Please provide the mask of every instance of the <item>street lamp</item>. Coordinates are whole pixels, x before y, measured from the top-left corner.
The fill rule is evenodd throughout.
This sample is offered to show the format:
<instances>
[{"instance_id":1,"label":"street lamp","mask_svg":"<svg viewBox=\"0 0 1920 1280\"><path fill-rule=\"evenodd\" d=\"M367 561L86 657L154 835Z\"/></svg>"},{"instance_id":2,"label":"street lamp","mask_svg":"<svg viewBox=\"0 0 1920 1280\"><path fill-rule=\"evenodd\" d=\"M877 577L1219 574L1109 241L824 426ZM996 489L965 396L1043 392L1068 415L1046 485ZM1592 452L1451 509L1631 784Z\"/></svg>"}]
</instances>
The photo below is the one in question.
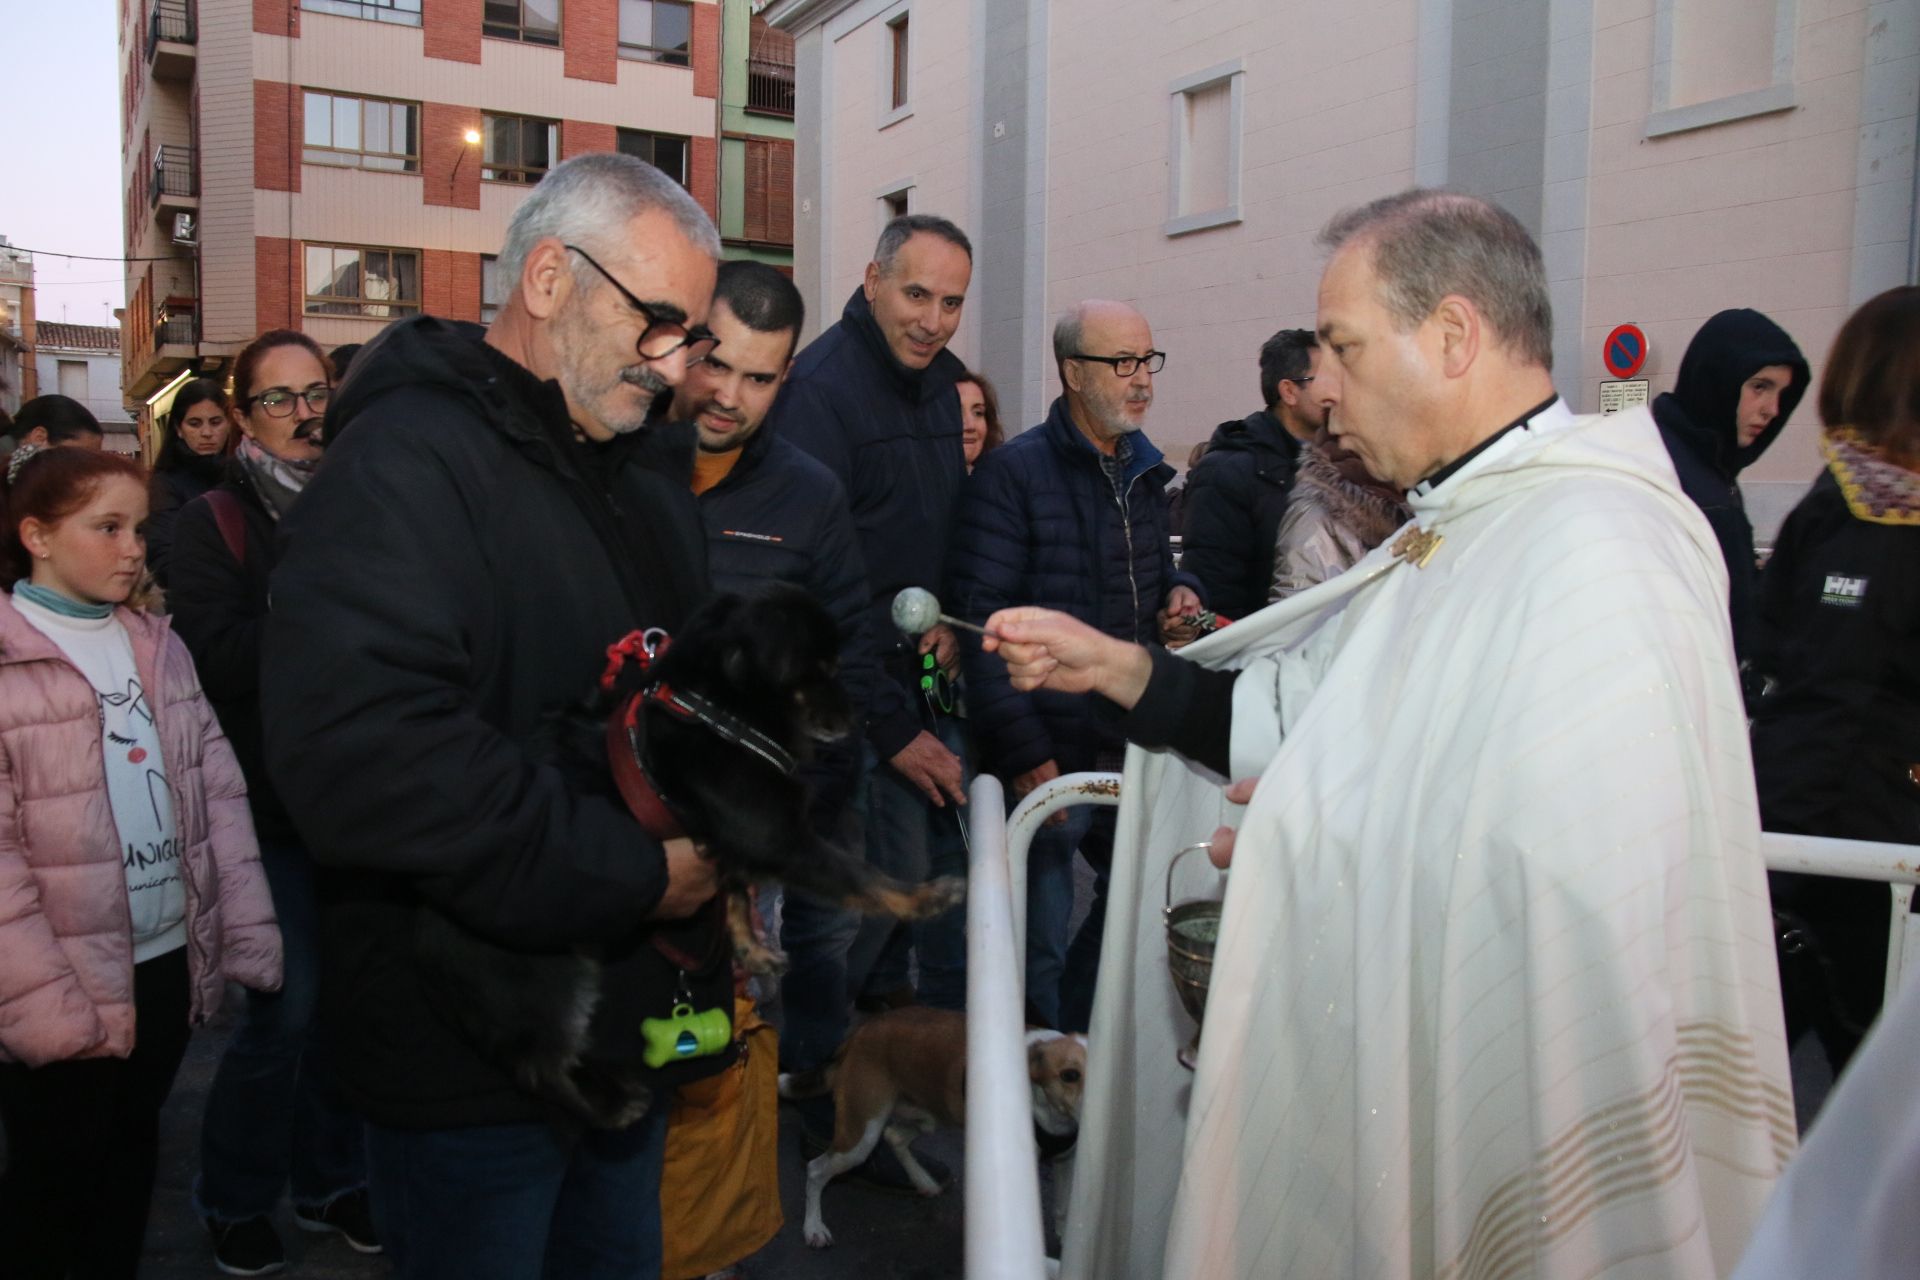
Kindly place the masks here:
<instances>
[{"instance_id":1,"label":"street lamp","mask_svg":"<svg viewBox=\"0 0 1920 1280\"><path fill-rule=\"evenodd\" d=\"M464 145L459 154L449 178L449 190L451 190L459 168L470 148L479 144L482 140L482 135L479 130L469 127L462 134Z\"/></svg>"}]
</instances>

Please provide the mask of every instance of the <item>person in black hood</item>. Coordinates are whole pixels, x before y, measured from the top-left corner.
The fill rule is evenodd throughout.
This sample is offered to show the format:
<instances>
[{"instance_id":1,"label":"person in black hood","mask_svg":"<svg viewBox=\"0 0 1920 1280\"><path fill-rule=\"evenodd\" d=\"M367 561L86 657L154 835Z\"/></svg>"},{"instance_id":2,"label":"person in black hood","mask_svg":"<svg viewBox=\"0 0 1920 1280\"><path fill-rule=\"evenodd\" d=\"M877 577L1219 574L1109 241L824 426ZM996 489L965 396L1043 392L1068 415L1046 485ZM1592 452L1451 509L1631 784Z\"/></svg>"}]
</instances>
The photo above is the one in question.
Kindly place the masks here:
<instances>
[{"instance_id":1,"label":"person in black hood","mask_svg":"<svg viewBox=\"0 0 1920 1280\"><path fill-rule=\"evenodd\" d=\"M1184 493L1182 569L1198 578L1206 588L1209 607L1224 618L1239 619L1266 605L1273 578L1276 539L1294 481L1302 443L1312 440L1327 422L1326 406L1308 391L1319 355L1317 339L1309 329L1278 331L1262 346L1259 357L1260 385L1265 407L1240 420L1220 423L1203 458L1190 471Z\"/></svg>"},{"instance_id":2,"label":"person in black hood","mask_svg":"<svg viewBox=\"0 0 1920 1280\"><path fill-rule=\"evenodd\" d=\"M730 947L710 911L714 870L688 840L651 837L618 800L561 767L540 744L551 712L577 705L602 675L608 647L639 627L677 628L708 593L704 539L690 489L691 430L648 424L649 406L714 345L705 328L719 237L684 188L638 159L595 152L555 166L515 212L498 264L514 288L491 329L421 316L391 325L361 351L335 405L326 463L283 521L262 676L268 763L281 797L323 871L321 1020L348 1098L369 1118L366 1152L375 1219L400 1276L659 1274L659 1180L672 1087L724 1068L728 1052L646 1067L645 1019L669 1019L678 1004L732 1013ZM597 986L586 1013L591 1056L651 1085L651 1110L625 1129L581 1129L462 1028L484 1015L514 1033L513 956L581 954ZM422 941L461 935L485 963L455 975ZM452 1009L454 989L486 991Z\"/></svg>"},{"instance_id":3,"label":"person in black hood","mask_svg":"<svg viewBox=\"0 0 1920 1280\"><path fill-rule=\"evenodd\" d=\"M1781 327L1756 310L1730 308L1711 317L1694 336L1682 360L1674 390L1657 397L1651 407L1685 493L1700 507L1719 541L1729 574L1729 605L1736 658L1744 664L1750 657L1753 601L1757 570L1752 528L1737 481L1739 473L1759 458L1782 430L1809 386L1809 367L1796 344Z\"/></svg>"},{"instance_id":4,"label":"person in black hood","mask_svg":"<svg viewBox=\"0 0 1920 1280\"><path fill-rule=\"evenodd\" d=\"M166 418L163 440L154 463L150 483L148 519L145 530L148 566L162 589L168 587L174 525L181 508L219 483L224 476L233 429L232 410L222 385L212 378L194 378L179 387Z\"/></svg>"}]
</instances>

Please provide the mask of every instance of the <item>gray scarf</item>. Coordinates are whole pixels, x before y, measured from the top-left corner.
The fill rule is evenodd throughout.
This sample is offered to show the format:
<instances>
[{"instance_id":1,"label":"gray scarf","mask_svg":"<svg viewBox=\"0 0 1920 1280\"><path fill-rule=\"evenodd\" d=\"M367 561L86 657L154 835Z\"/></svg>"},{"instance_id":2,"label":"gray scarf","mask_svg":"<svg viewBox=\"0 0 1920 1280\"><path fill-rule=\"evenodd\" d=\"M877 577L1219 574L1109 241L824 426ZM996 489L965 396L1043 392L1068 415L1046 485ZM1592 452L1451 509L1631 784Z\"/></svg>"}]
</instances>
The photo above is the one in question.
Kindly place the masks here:
<instances>
[{"instance_id":1,"label":"gray scarf","mask_svg":"<svg viewBox=\"0 0 1920 1280\"><path fill-rule=\"evenodd\" d=\"M243 436L236 449L235 456L273 519L279 521L317 471L318 460L294 461L280 458L259 445L251 436Z\"/></svg>"}]
</instances>

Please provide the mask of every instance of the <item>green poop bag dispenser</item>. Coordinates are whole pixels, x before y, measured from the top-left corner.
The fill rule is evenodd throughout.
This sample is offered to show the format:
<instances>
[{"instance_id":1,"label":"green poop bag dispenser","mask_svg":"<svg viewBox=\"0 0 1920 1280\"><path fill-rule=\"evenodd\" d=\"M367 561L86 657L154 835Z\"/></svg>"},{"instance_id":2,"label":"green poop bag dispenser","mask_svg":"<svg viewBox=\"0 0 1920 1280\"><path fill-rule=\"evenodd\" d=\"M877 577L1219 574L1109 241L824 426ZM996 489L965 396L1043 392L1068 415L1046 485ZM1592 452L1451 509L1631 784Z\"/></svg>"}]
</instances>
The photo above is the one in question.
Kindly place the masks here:
<instances>
[{"instance_id":1,"label":"green poop bag dispenser","mask_svg":"<svg viewBox=\"0 0 1920 1280\"><path fill-rule=\"evenodd\" d=\"M732 1027L727 1012L719 1008L696 1012L690 1002L675 1005L669 1018L643 1018L642 1029L645 1046L643 1060L649 1068L659 1069L673 1062L720 1053L731 1043Z\"/></svg>"}]
</instances>

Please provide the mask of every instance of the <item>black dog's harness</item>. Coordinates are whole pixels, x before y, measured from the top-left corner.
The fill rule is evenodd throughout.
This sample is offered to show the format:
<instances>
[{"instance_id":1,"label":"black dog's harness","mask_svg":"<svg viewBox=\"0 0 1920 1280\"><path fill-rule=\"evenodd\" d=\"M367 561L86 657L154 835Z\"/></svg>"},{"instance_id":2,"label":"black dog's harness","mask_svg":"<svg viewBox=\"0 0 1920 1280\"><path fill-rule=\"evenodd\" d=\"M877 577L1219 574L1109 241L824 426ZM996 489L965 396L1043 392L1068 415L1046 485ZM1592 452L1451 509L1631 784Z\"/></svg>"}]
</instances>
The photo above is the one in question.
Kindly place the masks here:
<instances>
[{"instance_id":1,"label":"black dog's harness","mask_svg":"<svg viewBox=\"0 0 1920 1280\"><path fill-rule=\"evenodd\" d=\"M684 723L698 725L725 741L752 752L789 778L799 768L792 754L767 735L698 694L677 691L658 679L650 681L617 706L607 721L607 746L610 765L621 796L642 828L659 840L687 834L678 808L654 780L646 765L645 712L652 706ZM604 691L613 693L628 662L637 663L644 677L670 645L670 635L660 627L634 631L606 649L608 662L599 682Z\"/></svg>"}]
</instances>

